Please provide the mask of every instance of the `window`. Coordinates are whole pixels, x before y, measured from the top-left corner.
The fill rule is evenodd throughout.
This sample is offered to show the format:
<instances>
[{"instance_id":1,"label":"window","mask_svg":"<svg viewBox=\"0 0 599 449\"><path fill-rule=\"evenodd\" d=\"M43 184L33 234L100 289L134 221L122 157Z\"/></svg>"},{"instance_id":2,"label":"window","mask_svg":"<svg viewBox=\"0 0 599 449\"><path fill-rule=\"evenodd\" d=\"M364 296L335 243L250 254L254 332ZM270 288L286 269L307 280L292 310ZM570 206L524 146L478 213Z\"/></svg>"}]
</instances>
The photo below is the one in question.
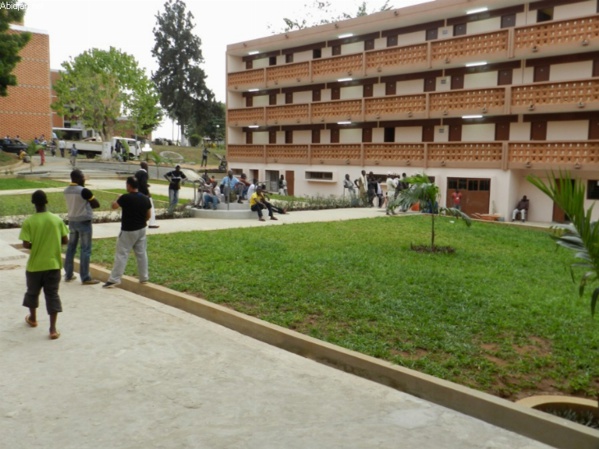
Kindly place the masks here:
<instances>
[{"instance_id":1,"label":"window","mask_svg":"<svg viewBox=\"0 0 599 449\"><path fill-rule=\"evenodd\" d=\"M454 25L453 31L453 35L455 36L459 36L466 35L467 31L467 27L466 23L460 23L462 24L458 24Z\"/></svg>"},{"instance_id":2,"label":"window","mask_svg":"<svg viewBox=\"0 0 599 449\"><path fill-rule=\"evenodd\" d=\"M388 36L387 39L387 47L397 46L398 44L398 36L396 35L394 36Z\"/></svg>"},{"instance_id":3,"label":"window","mask_svg":"<svg viewBox=\"0 0 599 449\"><path fill-rule=\"evenodd\" d=\"M293 53L289 53L285 55L285 62L288 63L292 63L293 61Z\"/></svg>"},{"instance_id":4,"label":"window","mask_svg":"<svg viewBox=\"0 0 599 449\"><path fill-rule=\"evenodd\" d=\"M366 51L370 50L374 50L375 46L375 40L373 39L369 39L364 41L364 50Z\"/></svg>"},{"instance_id":5,"label":"window","mask_svg":"<svg viewBox=\"0 0 599 449\"><path fill-rule=\"evenodd\" d=\"M514 27L516 23L516 15L517 14L513 13L511 14L505 15L501 17L501 29L505 28Z\"/></svg>"},{"instance_id":6,"label":"window","mask_svg":"<svg viewBox=\"0 0 599 449\"><path fill-rule=\"evenodd\" d=\"M426 40L428 41L430 40L434 40L438 38L438 28L432 28L434 29L430 29L426 30Z\"/></svg>"},{"instance_id":7,"label":"window","mask_svg":"<svg viewBox=\"0 0 599 449\"><path fill-rule=\"evenodd\" d=\"M331 172L321 172L307 171L306 173L305 171L306 179L307 180L332 181L333 179L333 173Z\"/></svg>"},{"instance_id":8,"label":"window","mask_svg":"<svg viewBox=\"0 0 599 449\"><path fill-rule=\"evenodd\" d=\"M334 56L341 55L341 45L334 45L332 48L332 55Z\"/></svg>"},{"instance_id":9,"label":"window","mask_svg":"<svg viewBox=\"0 0 599 449\"><path fill-rule=\"evenodd\" d=\"M385 86L385 95L396 95L396 82L387 82Z\"/></svg>"},{"instance_id":10,"label":"window","mask_svg":"<svg viewBox=\"0 0 599 449\"><path fill-rule=\"evenodd\" d=\"M389 127L385 128L384 129L384 142L395 142L395 128Z\"/></svg>"},{"instance_id":11,"label":"window","mask_svg":"<svg viewBox=\"0 0 599 449\"><path fill-rule=\"evenodd\" d=\"M322 53L321 49L314 49L313 52L313 59L318 59L322 57Z\"/></svg>"},{"instance_id":12,"label":"window","mask_svg":"<svg viewBox=\"0 0 599 449\"><path fill-rule=\"evenodd\" d=\"M285 143L288 144L292 144L293 142L293 131L291 130L285 130Z\"/></svg>"},{"instance_id":13,"label":"window","mask_svg":"<svg viewBox=\"0 0 599 449\"><path fill-rule=\"evenodd\" d=\"M587 189L587 199L591 200L595 200L599 199L599 180L588 180Z\"/></svg>"},{"instance_id":14,"label":"window","mask_svg":"<svg viewBox=\"0 0 599 449\"><path fill-rule=\"evenodd\" d=\"M269 58L269 66L273 66L277 64L277 58L276 56L272 56L270 57Z\"/></svg>"},{"instance_id":15,"label":"window","mask_svg":"<svg viewBox=\"0 0 599 449\"><path fill-rule=\"evenodd\" d=\"M542 22L549 21L553 19L553 8L546 8L542 9L538 9L537 12L537 23Z\"/></svg>"},{"instance_id":16,"label":"window","mask_svg":"<svg viewBox=\"0 0 599 449\"><path fill-rule=\"evenodd\" d=\"M246 63L246 69L248 70L253 68L253 61L251 60L247 60Z\"/></svg>"}]
</instances>

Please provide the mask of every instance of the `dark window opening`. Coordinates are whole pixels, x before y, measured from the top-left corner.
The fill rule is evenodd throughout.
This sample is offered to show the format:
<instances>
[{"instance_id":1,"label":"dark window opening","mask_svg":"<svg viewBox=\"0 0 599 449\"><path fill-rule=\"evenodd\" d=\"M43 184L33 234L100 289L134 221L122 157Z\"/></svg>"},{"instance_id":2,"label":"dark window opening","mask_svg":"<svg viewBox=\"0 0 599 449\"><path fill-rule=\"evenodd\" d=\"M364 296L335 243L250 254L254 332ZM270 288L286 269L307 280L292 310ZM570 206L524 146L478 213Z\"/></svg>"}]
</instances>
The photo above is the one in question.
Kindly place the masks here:
<instances>
[{"instance_id":1,"label":"dark window opening","mask_svg":"<svg viewBox=\"0 0 599 449\"><path fill-rule=\"evenodd\" d=\"M277 63L277 58L276 56L273 56L269 57L269 65L272 66L276 65Z\"/></svg>"},{"instance_id":2,"label":"dark window opening","mask_svg":"<svg viewBox=\"0 0 599 449\"><path fill-rule=\"evenodd\" d=\"M398 36L396 35L394 36L388 36L387 39L387 47L397 46L398 44Z\"/></svg>"},{"instance_id":3,"label":"dark window opening","mask_svg":"<svg viewBox=\"0 0 599 449\"><path fill-rule=\"evenodd\" d=\"M247 60L246 63L246 69L248 69L248 70L253 68L253 61L251 60Z\"/></svg>"},{"instance_id":4,"label":"dark window opening","mask_svg":"<svg viewBox=\"0 0 599 449\"><path fill-rule=\"evenodd\" d=\"M396 95L396 82L387 82L385 88L385 95Z\"/></svg>"},{"instance_id":5,"label":"dark window opening","mask_svg":"<svg viewBox=\"0 0 599 449\"><path fill-rule=\"evenodd\" d=\"M395 142L395 128L384 128L384 142Z\"/></svg>"},{"instance_id":6,"label":"dark window opening","mask_svg":"<svg viewBox=\"0 0 599 449\"><path fill-rule=\"evenodd\" d=\"M515 13L513 14L505 15L501 17L501 29L505 28L514 27L516 22L516 15Z\"/></svg>"},{"instance_id":7,"label":"dark window opening","mask_svg":"<svg viewBox=\"0 0 599 449\"><path fill-rule=\"evenodd\" d=\"M454 25L453 31L453 35L455 36L459 36L466 35L467 31L467 27L465 23L461 23L463 24L458 24Z\"/></svg>"},{"instance_id":8,"label":"dark window opening","mask_svg":"<svg viewBox=\"0 0 599 449\"><path fill-rule=\"evenodd\" d=\"M285 62L288 63L292 63L294 58L292 53L289 53L285 55Z\"/></svg>"},{"instance_id":9,"label":"dark window opening","mask_svg":"<svg viewBox=\"0 0 599 449\"><path fill-rule=\"evenodd\" d=\"M293 131L289 130L286 130L285 133L285 143L288 144L292 144L293 142Z\"/></svg>"},{"instance_id":10,"label":"dark window opening","mask_svg":"<svg viewBox=\"0 0 599 449\"><path fill-rule=\"evenodd\" d=\"M427 41L432 40L434 40L438 38L438 28L433 28L435 29L430 29L426 30L426 39Z\"/></svg>"},{"instance_id":11,"label":"dark window opening","mask_svg":"<svg viewBox=\"0 0 599 449\"><path fill-rule=\"evenodd\" d=\"M340 45L336 45L332 47L332 55L334 56L341 55L341 47Z\"/></svg>"},{"instance_id":12,"label":"dark window opening","mask_svg":"<svg viewBox=\"0 0 599 449\"><path fill-rule=\"evenodd\" d=\"M322 57L322 53L321 49L314 49L313 52L313 59L317 59Z\"/></svg>"},{"instance_id":13,"label":"dark window opening","mask_svg":"<svg viewBox=\"0 0 599 449\"><path fill-rule=\"evenodd\" d=\"M365 41L364 42L364 49L365 51L372 50L375 48L375 40L373 39L369 39Z\"/></svg>"},{"instance_id":14,"label":"dark window opening","mask_svg":"<svg viewBox=\"0 0 599 449\"><path fill-rule=\"evenodd\" d=\"M313 172L309 171L307 172L306 173L306 179L309 180L332 180L333 178L333 173L331 172Z\"/></svg>"},{"instance_id":15,"label":"dark window opening","mask_svg":"<svg viewBox=\"0 0 599 449\"><path fill-rule=\"evenodd\" d=\"M549 21L553 19L553 15L554 11L553 8L544 8L546 9L541 9L537 10L537 23L542 22Z\"/></svg>"},{"instance_id":16,"label":"dark window opening","mask_svg":"<svg viewBox=\"0 0 599 449\"><path fill-rule=\"evenodd\" d=\"M599 198L599 180L588 180L587 187L587 199L592 200L598 200Z\"/></svg>"}]
</instances>

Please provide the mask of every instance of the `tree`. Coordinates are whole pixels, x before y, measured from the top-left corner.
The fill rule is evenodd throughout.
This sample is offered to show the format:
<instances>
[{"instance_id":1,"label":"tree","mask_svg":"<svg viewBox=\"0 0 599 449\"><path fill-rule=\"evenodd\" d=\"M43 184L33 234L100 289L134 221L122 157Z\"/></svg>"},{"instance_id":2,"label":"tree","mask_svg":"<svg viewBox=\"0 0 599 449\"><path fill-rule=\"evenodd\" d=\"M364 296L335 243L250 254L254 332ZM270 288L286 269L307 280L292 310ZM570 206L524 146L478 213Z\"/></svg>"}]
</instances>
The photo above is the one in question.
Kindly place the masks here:
<instances>
[{"instance_id":1,"label":"tree","mask_svg":"<svg viewBox=\"0 0 599 449\"><path fill-rule=\"evenodd\" d=\"M115 128L119 118L128 115L132 117L135 126L151 130L160 123L160 111L157 105L157 95L152 96L151 83L133 56L111 47L109 51L94 49L86 51L75 58L62 64L63 70L60 78L54 86L57 98L51 107L60 114L77 118L87 127L96 130L105 142L110 140L114 134Z\"/></svg>"},{"instance_id":2,"label":"tree","mask_svg":"<svg viewBox=\"0 0 599 449\"><path fill-rule=\"evenodd\" d=\"M16 0L4 0L0 9L0 97L8 95L7 86L17 86L17 78L12 72L21 59L19 55L20 50L28 43L31 37L30 33L16 33L8 32L10 23L18 22L22 22L25 14L25 9L20 8Z\"/></svg>"},{"instance_id":3,"label":"tree","mask_svg":"<svg viewBox=\"0 0 599 449\"><path fill-rule=\"evenodd\" d=\"M143 136L147 136L161 123L163 115L161 110L158 106L159 102L159 96L154 83L147 77L140 81L139 89L134 92L131 99L131 110L128 116L131 121L136 135Z\"/></svg>"},{"instance_id":4,"label":"tree","mask_svg":"<svg viewBox=\"0 0 599 449\"><path fill-rule=\"evenodd\" d=\"M579 179L572 179L569 173L560 171L559 173L550 172L546 183L537 176L529 175L527 180L554 201L567 215L571 220L570 224L555 226L552 237L558 245L573 251L577 262L571 263L571 271L572 279L575 279L575 269L583 269L579 282L579 296L583 297L586 285L599 281L599 222L591 220L594 203L585 212L584 205L586 190L584 182ZM591 298L591 312L594 316L599 296L599 286L594 289Z\"/></svg>"},{"instance_id":5,"label":"tree","mask_svg":"<svg viewBox=\"0 0 599 449\"><path fill-rule=\"evenodd\" d=\"M434 252L438 249L435 245L435 217L442 215L458 218L462 218L467 226L471 226L471 219L457 208L448 208L439 206L438 201L440 197L439 187L431 181L427 175L423 173L406 178L409 187L401 191L398 196L394 201L394 206L407 210L415 203L419 203L422 210L429 212L431 219L431 238L430 251Z\"/></svg>"},{"instance_id":6,"label":"tree","mask_svg":"<svg viewBox=\"0 0 599 449\"><path fill-rule=\"evenodd\" d=\"M286 32L308 28L314 26L326 24L349 19L368 15L376 12L385 11L392 9L392 5L389 5L389 0L385 0L383 5L368 12L368 6L366 0L359 4L356 12L352 14L344 12L340 13L335 13L332 8L332 5L330 1L313 0L311 5L306 4L303 9L306 13L302 19L297 19L283 18L285 26L282 32Z\"/></svg>"},{"instance_id":7,"label":"tree","mask_svg":"<svg viewBox=\"0 0 599 449\"><path fill-rule=\"evenodd\" d=\"M164 6L164 14L156 14L157 24L153 30L155 38L155 44L152 50L152 55L157 59L158 69L152 76L160 96L160 102L170 118L177 121L180 127L182 137L186 136L185 130L189 125L193 125L194 118L202 117L213 101L214 94L206 87L206 76L204 71L200 66L203 61L200 38L193 34L194 23L192 14L186 11L186 4L180 0L168 0Z\"/></svg>"}]
</instances>

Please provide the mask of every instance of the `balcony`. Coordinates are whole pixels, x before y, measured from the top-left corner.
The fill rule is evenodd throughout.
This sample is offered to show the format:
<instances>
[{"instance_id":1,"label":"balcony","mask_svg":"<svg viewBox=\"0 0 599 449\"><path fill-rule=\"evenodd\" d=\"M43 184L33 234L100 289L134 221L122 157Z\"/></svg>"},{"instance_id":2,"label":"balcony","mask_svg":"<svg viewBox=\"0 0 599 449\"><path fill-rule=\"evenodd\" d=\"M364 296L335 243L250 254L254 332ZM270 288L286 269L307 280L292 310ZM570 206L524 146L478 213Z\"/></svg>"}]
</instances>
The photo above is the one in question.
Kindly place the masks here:
<instances>
[{"instance_id":1,"label":"balcony","mask_svg":"<svg viewBox=\"0 0 599 449\"><path fill-rule=\"evenodd\" d=\"M471 114L501 115L506 113L506 100L505 102L506 91L504 87L496 88L453 91L429 94L429 116L435 118L440 118L448 116L461 116Z\"/></svg>"},{"instance_id":2,"label":"balcony","mask_svg":"<svg viewBox=\"0 0 599 449\"><path fill-rule=\"evenodd\" d=\"M254 125L260 125L264 124L265 120L265 109L261 107L256 108L234 109L228 109L228 124L234 126L238 127Z\"/></svg>"},{"instance_id":3,"label":"balcony","mask_svg":"<svg viewBox=\"0 0 599 449\"><path fill-rule=\"evenodd\" d=\"M508 146L508 168L513 169L537 169L541 170L556 169L563 169L567 170L578 169L582 169L599 170L599 141L557 142L534 142L511 142Z\"/></svg>"},{"instance_id":4,"label":"balcony","mask_svg":"<svg viewBox=\"0 0 599 449\"><path fill-rule=\"evenodd\" d=\"M427 156L427 166L432 167L463 168L502 168L503 154L503 142L497 142L475 143L467 142L450 142L446 143L429 143L427 146L428 151Z\"/></svg>"},{"instance_id":5,"label":"balcony","mask_svg":"<svg viewBox=\"0 0 599 449\"><path fill-rule=\"evenodd\" d=\"M312 103L311 107L312 123L343 121L361 121L363 116L362 111L362 100L349 100L345 101L340 101L317 103Z\"/></svg>"},{"instance_id":6,"label":"balcony","mask_svg":"<svg viewBox=\"0 0 599 449\"><path fill-rule=\"evenodd\" d=\"M362 52L357 54L323 59L312 60L312 78L313 82L332 81L341 78L356 76L357 77L362 77L364 72L363 61L363 56Z\"/></svg>"},{"instance_id":7,"label":"balcony","mask_svg":"<svg viewBox=\"0 0 599 449\"><path fill-rule=\"evenodd\" d=\"M228 84L228 88L232 90L237 90L241 91L246 90L249 88L257 88L261 89L266 87L265 78L265 73L264 69L254 69L256 70L251 70L239 72L229 73L227 78Z\"/></svg>"},{"instance_id":8,"label":"balcony","mask_svg":"<svg viewBox=\"0 0 599 449\"><path fill-rule=\"evenodd\" d=\"M472 62L476 58L488 60L496 60L507 59L509 55L509 29L489 33L470 35L431 42L431 68L443 68L448 65L461 65L468 62Z\"/></svg>"},{"instance_id":9,"label":"balcony","mask_svg":"<svg viewBox=\"0 0 599 449\"><path fill-rule=\"evenodd\" d=\"M405 144L393 143L364 143L364 164L373 165L398 166L425 166L425 150L426 144L422 143Z\"/></svg>"},{"instance_id":10,"label":"balcony","mask_svg":"<svg viewBox=\"0 0 599 449\"><path fill-rule=\"evenodd\" d=\"M302 124L309 123L310 119L310 108L308 104L299 104L295 105L290 105L275 107L266 107L266 121L268 125L281 125Z\"/></svg>"},{"instance_id":11,"label":"balcony","mask_svg":"<svg viewBox=\"0 0 599 449\"><path fill-rule=\"evenodd\" d=\"M419 95L412 95L388 97L377 97L364 99L365 117L365 121L391 120L426 118L427 114L427 98L424 93Z\"/></svg>"},{"instance_id":12,"label":"balcony","mask_svg":"<svg viewBox=\"0 0 599 449\"><path fill-rule=\"evenodd\" d=\"M589 141L569 142L562 141L558 142L460 142L434 143L374 143L352 144L315 144L303 145L287 144L265 145L228 145L228 162L274 163L310 165L340 165L362 166L367 165L393 168L402 167L412 167L416 169L425 169L429 167L489 169L582 170L599 171L599 141Z\"/></svg>"},{"instance_id":13,"label":"balcony","mask_svg":"<svg viewBox=\"0 0 599 449\"><path fill-rule=\"evenodd\" d=\"M428 44L423 44L401 47L395 47L383 50L373 51L366 53L366 64L365 62L366 75L371 76L422 71L429 69L430 65L428 59Z\"/></svg>"},{"instance_id":14,"label":"balcony","mask_svg":"<svg viewBox=\"0 0 599 449\"><path fill-rule=\"evenodd\" d=\"M310 63L308 62L270 67L266 69L266 83L269 88L276 87L287 87L296 85L309 83L310 79Z\"/></svg>"},{"instance_id":15,"label":"balcony","mask_svg":"<svg viewBox=\"0 0 599 449\"><path fill-rule=\"evenodd\" d=\"M574 108L580 109L595 110L599 109L599 80L585 80L581 81L554 83L548 83L520 86L513 86L511 89L511 111L514 114L529 113L546 113L566 111L570 111Z\"/></svg>"},{"instance_id":16,"label":"balcony","mask_svg":"<svg viewBox=\"0 0 599 449\"><path fill-rule=\"evenodd\" d=\"M576 52L580 51L580 46L588 47L584 51L598 50L599 46L599 16L552 22L547 22L515 29L514 44L514 53L517 58L534 57L541 57L564 53L570 47Z\"/></svg>"}]
</instances>

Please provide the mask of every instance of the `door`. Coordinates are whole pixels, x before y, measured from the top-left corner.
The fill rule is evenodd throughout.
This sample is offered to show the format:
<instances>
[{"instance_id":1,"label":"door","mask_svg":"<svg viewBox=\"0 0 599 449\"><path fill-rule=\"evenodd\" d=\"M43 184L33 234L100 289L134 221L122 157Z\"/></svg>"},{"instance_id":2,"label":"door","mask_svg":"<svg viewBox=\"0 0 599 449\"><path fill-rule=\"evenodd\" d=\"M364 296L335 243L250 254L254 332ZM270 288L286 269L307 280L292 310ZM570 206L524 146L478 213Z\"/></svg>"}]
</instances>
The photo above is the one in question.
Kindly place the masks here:
<instances>
[{"instance_id":1,"label":"door","mask_svg":"<svg viewBox=\"0 0 599 449\"><path fill-rule=\"evenodd\" d=\"M468 215L476 213L485 214L489 214L490 194L490 183L492 181L488 178L448 178L446 197L446 207L453 207L452 199L451 195L455 190L459 190L462 194L461 203L461 211Z\"/></svg>"},{"instance_id":2,"label":"door","mask_svg":"<svg viewBox=\"0 0 599 449\"><path fill-rule=\"evenodd\" d=\"M566 213L555 203L553 203L552 221L559 223L565 223L570 221L570 220ZM561 185L567 182L574 184L574 180L570 179L557 179L557 189L559 190Z\"/></svg>"},{"instance_id":3,"label":"door","mask_svg":"<svg viewBox=\"0 0 599 449\"><path fill-rule=\"evenodd\" d=\"M285 178L287 182L287 186L288 194L291 196L295 195L294 194L294 171L285 171Z\"/></svg>"}]
</instances>

